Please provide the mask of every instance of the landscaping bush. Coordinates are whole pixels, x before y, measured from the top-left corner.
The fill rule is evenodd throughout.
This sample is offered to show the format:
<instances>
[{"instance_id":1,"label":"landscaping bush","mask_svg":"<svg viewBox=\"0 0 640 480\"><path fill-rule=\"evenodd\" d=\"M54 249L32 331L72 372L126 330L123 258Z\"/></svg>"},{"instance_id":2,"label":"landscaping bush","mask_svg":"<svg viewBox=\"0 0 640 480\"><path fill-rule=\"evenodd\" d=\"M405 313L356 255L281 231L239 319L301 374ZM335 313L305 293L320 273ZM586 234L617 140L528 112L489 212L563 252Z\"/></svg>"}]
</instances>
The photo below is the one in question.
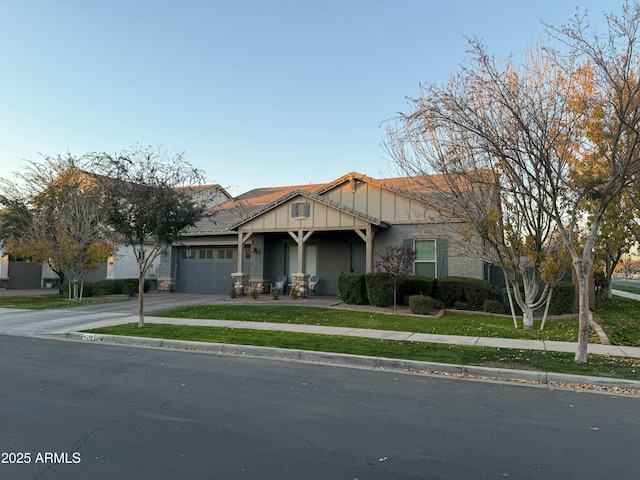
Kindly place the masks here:
<instances>
[{"instance_id":1,"label":"landscaping bush","mask_svg":"<svg viewBox=\"0 0 640 480\"><path fill-rule=\"evenodd\" d=\"M93 286L91 282L84 282L84 285L82 286L78 283L78 293L82 287L82 295L83 298L87 297L91 297L95 294ZM69 293L70 283L65 281L59 288L60 293L63 297L67 298L69 297Z\"/></svg>"},{"instance_id":2,"label":"landscaping bush","mask_svg":"<svg viewBox=\"0 0 640 480\"><path fill-rule=\"evenodd\" d=\"M378 307L388 307L392 305L394 297L392 289L390 286L389 274L383 272L365 273L365 282L368 301L372 305Z\"/></svg>"},{"instance_id":3,"label":"landscaping bush","mask_svg":"<svg viewBox=\"0 0 640 480\"><path fill-rule=\"evenodd\" d=\"M133 297L138 295L138 291L139 283L138 279L123 279L123 293L129 296ZM145 279L143 287L143 291L146 293L150 288L150 281Z\"/></svg>"},{"instance_id":4,"label":"landscaping bush","mask_svg":"<svg viewBox=\"0 0 640 480\"><path fill-rule=\"evenodd\" d=\"M476 310L482 310L485 301L491 297L493 287L490 283L480 279L461 277L446 277L438 281L438 292L439 298L446 306L450 307L455 306L457 302L468 303L467 309Z\"/></svg>"},{"instance_id":5,"label":"landscaping bush","mask_svg":"<svg viewBox=\"0 0 640 480\"><path fill-rule=\"evenodd\" d=\"M468 303L467 302L457 301L456 301L454 305L454 309L459 310L470 310L470 307Z\"/></svg>"},{"instance_id":6,"label":"landscaping bush","mask_svg":"<svg viewBox=\"0 0 640 480\"><path fill-rule=\"evenodd\" d=\"M106 280L102 280L98 281L92 283L95 295L109 295L122 294L123 290L124 280L120 279L110 279Z\"/></svg>"},{"instance_id":7,"label":"landscaping bush","mask_svg":"<svg viewBox=\"0 0 640 480\"><path fill-rule=\"evenodd\" d=\"M415 314L426 315L431 315L442 309L443 303L429 296L417 295L413 295L409 297L409 303L410 311Z\"/></svg>"},{"instance_id":8,"label":"landscaping bush","mask_svg":"<svg viewBox=\"0 0 640 480\"><path fill-rule=\"evenodd\" d=\"M575 313L575 299L576 289L574 283L567 283L563 282L558 284L554 289L548 313L551 315L558 315Z\"/></svg>"},{"instance_id":9,"label":"landscaping bush","mask_svg":"<svg viewBox=\"0 0 640 480\"><path fill-rule=\"evenodd\" d=\"M485 300L483 307L483 311L485 312L499 314L505 314L505 305L499 301L495 300Z\"/></svg>"},{"instance_id":10,"label":"landscaping bush","mask_svg":"<svg viewBox=\"0 0 640 480\"><path fill-rule=\"evenodd\" d=\"M411 276L407 276L399 287L397 298L399 303L401 302L406 305L409 305L410 296L429 296L433 297L434 286L435 284L435 279L425 276L413 275Z\"/></svg>"},{"instance_id":11,"label":"landscaping bush","mask_svg":"<svg viewBox=\"0 0 640 480\"><path fill-rule=\"evenodd\" d=\"M341 299L348 304L363 304L367 302L367 294L364 274L350 273L346 274L340 274L338 277L338 293Z\"/></svg>"}]
</instances>

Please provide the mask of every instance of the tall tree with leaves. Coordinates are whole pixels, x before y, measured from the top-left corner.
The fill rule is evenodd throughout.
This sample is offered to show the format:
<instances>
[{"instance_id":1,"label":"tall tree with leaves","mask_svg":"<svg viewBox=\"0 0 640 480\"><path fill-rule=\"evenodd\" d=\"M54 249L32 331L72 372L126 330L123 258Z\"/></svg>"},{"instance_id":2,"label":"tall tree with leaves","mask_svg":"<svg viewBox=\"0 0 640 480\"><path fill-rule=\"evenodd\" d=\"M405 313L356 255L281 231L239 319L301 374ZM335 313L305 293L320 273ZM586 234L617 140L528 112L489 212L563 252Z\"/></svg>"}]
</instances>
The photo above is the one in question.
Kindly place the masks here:
<instances>
[{"instance_id":1,"label":"tall tree with leaves","mask_svg":"<svg viewBox=\"0 0 640 480\"><path fill-rule=\"evenodd\" d=\"M116 240L131 248L138 267L139 328L144 326L144 284L147 272L164 248L172 243L187 227L192 226L204 215L206 205L196 199L189 187L202 184L204 179L203 172L189 164L182 152L171 155L150 147L139 146L116 154L98 153L91 155L91 168L99 177L105 188L103 207L106 221L114 233Z\"/></svg>"},{"instance_id":2,"label":"tall tree with leaves","mask_svg":"<svg viewBox=\"0 0 640 480\"><path fill-rule=\"evenodd\" d=\"M62 278L70 280L69 298L82 299L82 284L87 273L109 257L112 247L106 237L105 227L100 214L101 189L95 178L84 171L79 160L68 154L66 157L44 157L43 162L33 162L22 172L18 173L19 183L3 181L0 199L5 208L2 214L0 234L7 250L13 255L22 257L39 264L46 263Z\"/></svg>"}]
</instances>

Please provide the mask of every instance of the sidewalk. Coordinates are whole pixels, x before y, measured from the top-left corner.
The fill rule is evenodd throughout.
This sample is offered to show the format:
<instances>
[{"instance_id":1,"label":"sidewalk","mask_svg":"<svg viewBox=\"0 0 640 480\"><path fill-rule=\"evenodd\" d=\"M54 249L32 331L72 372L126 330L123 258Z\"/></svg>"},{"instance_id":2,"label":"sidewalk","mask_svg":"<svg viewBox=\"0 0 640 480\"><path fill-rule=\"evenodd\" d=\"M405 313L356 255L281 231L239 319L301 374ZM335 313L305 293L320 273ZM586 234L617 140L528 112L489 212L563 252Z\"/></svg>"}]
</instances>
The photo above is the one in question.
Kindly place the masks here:
<instances>
[{"instance_id":1,"label":"sidewalk","mask_svg":"<svg viewBox=\"0 0 640 480\"><path fill-rule=\"evenodd\" d=\"M154 311L183 306L209 304L232 304L272 305L274 301L266 297L260 301L248 298L230 299L227 294L209 295L171 293L150 293L145 296L145 318L147 323L209 326L246 329L281 331L370 338L417 342L548 351L574 353L577 348L577 342L569 342L428 334L410 332L294 324L220 320L204 320L177 318L153 317ZM138 319L137 314L131 314L137 310L137 299L126 299L121 302L89 305L61 310L34 311L0 308L0 333L45 334L65 334L126 323L136 323ZM588 352L593 354L622 357L640 358L640 347L593 344L589 344ZM283 305L334 307L342 303L340 298L335 296L313 296L294 300L282 297L277 303ZM640 300L640 295L636 295L614 290L615 294ZM26 317L37 318L37 322L28 322L35 328L27 328L25 321ZM11 318L15 319L13 330L4 328Z\"/></svg>"},{"instance_id":2,"label":"sidewalk","mask_svg":"<svg viewBox=\"0 0 640 480\"><path fill-rule=\"evenodd\" d=\"M501 380L523 379L545 384L556 382L593 385L640 390L640 382L611 378L590 377L472 366L436 364L428 362L415 362L319 352L303 351L261 347L129 337L81 333L90 329L127 323L137 323L138 317L134 313L137 306L137 299L125 299L121 302L90 305L65 309L35 311L0 308L0 334L10 334L65 338L73 340L122 344L126 345L176 348L230 354L243 354L264 357L310 361L321 361L325 363L439 372L470 376L484 376ZM146 323L210 326L245 329L281 331L444 344L575 353L578 343L568 342L425 334L420 333L356 328L224 320L204 320L177 318L153 317L153 311L182 306L209 304L273 304L274 300L231 299L226 295L165 294L153 293L145 296ZM588 353L619 357L640 358L640 347L589 344ZM324 296L315 296L310 298L293 300L285 298L278 301L283 305L331 307L342 303L338 297Z\"/></svg>"}]
</instances>

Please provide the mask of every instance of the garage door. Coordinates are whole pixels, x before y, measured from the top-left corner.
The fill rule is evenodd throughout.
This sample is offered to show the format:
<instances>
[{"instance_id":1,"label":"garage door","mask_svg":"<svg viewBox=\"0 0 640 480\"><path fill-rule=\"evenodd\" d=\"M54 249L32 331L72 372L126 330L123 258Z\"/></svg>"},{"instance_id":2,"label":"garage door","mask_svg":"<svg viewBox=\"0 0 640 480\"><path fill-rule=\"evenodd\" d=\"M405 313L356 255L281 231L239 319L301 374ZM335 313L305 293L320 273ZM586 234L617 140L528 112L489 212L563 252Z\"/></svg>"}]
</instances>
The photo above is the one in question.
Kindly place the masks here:
<instances>
[{"instance_id":1,"label":"garage door","mask_svg":"<svg viewBox=\"0 0 640 480\"><path fill-rule=\"evenodd\" d=\"M10 260L8 266L8 273L9 279L8 284L8 288L13 289L34 289L41 288L41 282L42 266L24 261Z\"/></svg>"},{"instance_id":2,"label":"garage door","mask_svg":"<svg viewBox=\"0 0 640 480\"><path fill-rule=\"evenodd\" d=\"M237 248L208 247L200 247L196 248L183 248L178 251L178 272L177 276L178 282L177 288L179 292L198 293L229 293L232 285L232 279L231 274L237 270Z\"/></svg>"}]
</instances>

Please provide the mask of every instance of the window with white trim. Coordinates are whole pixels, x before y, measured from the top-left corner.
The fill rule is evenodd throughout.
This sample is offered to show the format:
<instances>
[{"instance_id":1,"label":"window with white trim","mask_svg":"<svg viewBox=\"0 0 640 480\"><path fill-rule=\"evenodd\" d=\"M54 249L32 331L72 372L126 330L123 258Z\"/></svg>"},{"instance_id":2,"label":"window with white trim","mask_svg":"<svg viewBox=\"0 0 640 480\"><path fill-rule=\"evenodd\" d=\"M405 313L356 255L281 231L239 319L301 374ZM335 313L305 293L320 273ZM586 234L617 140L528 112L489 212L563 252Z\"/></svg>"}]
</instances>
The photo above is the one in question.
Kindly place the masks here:
<instances>
[{"instance_id":1,"label":"window with white trim","mask_svg":"<svg viewBox=\"0 0 640 480\"><path fill-rule=\"evenodd\" d=\"M414 274L436 278L436 240L414 240L414 245L413 247L416 253L416 257L414 263Z\"/></svg>"}]
</instances>

